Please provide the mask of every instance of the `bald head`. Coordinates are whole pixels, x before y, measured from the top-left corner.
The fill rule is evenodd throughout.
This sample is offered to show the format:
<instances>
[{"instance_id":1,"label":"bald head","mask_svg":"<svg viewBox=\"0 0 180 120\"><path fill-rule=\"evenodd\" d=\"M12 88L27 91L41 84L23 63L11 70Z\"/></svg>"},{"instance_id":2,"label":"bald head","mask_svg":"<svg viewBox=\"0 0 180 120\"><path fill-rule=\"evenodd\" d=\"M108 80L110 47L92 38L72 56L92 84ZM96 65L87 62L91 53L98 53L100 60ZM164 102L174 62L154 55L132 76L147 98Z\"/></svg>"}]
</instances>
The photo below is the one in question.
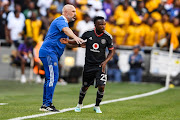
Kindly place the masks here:
<instances>
[{"instance_id":1,"label":"bald head","mask_svg":"<svg viewBox=\"0 0 180 120\"><path fill-rule=\"evenodd\" d=\"M63 7L62 12L62 14L66 14L65 13L74 9L75 11L75 7L73 5L67 4Z\"/></svg>"},{"instance_id":2,"label":"bald head","mask_svg":"<svg viewBox=\"0 0 180 120\"><path fill-rule=\"evenodd\" d=\"M69 4L68 4L64 6L62 10L62 14L65 18L66 16L66 18L68 21L69 22L74 21L76 18L76 10L74 6Z\"/></svg>"}]
</instances>

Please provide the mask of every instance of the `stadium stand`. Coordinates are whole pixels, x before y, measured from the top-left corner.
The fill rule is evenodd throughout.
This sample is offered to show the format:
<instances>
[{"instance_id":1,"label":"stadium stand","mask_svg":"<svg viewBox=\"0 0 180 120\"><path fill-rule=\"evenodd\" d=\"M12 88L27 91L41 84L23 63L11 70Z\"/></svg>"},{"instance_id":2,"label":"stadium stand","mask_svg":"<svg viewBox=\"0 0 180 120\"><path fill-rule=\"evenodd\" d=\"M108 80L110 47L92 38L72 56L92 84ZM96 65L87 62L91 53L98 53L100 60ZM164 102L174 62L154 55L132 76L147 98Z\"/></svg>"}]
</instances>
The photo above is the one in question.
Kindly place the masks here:
<instances>
[{"instance_id":1,"label":"stadium stand","mask_svg":"<svg viewBox=\"0 0 180 120\"><path fill-rule=\"evenodd\" d=\"M110 33L113 37L114 45L117 49L116 53L120 53L119 67L122 72L122 81L128 80L128 66L123 66L127 61L122 61L121 57L127 53L132 52L132 47L135 45L141 45L141 51L144 55L145 68L143 76L143 81L153 81L157 79L146 77L149 76L153 77L155 76L164 77L159 73L164 72L155 71L154 64L156 64L152 62L152 55L155 50L162 50L159 52L167 51L170 45L171 37L173 32L176 39L180 40L180 1L178 0L110 0L23 0L25 1L17 0L0 0L0 30L1 52L1 65L0 70L9 71L10 67L7 63L11 63L8 61L3 64L3 60L7 57L9 60L11 55L18 47L19 43L23 42L28 37L32 37L34 42L33 43L34 48L40 42L42 42L46 34L50 24L54 19L60 16L62 11L62 7L66 4L72 4L76 7L77 17L76 21L74 23L70 23L70 26L77 35L81 35L83 30L88 28L82 28L81 23L86 21L84 18L89 15L91 24L94 16L100 15L105 17L107 22L106 25L106 31ZM69 78L73 76L72 73L73 69L69 69L75 66L76 60L77 52L79 48L67 48L66 50L68 54L64 53L64 58L59 61L64 64L67 60L69 60L74 63L72 67L71 65L62 64L62 76L65 78ZM173 45L177 47L174 49L176 53L180 52L178 41ZM1 79L9 78L10 75L6 75L1 72ZM71 58L67 58L69 53L73 52L72 53ZM14 44L16 48L10 47L6 47ZM83 60L85 56L81 56ZM78 67L83 66L78 64ZM86 23L82 24L86 26ZM178 66L178 60L176 65ZM177 56L179 61L178 54ZM37 71L34 73L37 74Z\"/></svg>"}]
</instances>

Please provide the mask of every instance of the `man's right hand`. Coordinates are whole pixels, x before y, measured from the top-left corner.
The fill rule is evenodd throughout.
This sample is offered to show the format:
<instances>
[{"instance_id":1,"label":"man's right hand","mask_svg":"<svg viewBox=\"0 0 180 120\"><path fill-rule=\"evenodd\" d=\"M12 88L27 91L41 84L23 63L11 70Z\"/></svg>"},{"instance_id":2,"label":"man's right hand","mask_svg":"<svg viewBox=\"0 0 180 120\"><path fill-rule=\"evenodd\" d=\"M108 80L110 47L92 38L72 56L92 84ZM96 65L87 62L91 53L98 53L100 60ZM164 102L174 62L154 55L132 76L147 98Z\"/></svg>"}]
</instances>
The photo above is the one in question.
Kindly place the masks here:
<instances>
[{"instance_id":1,"label":"man's right hand","mask_svg":"<svg viewBox=\"0 0 180 120\"><path fill-rule=\"evenodd\" d=\"M84 40L78 37L74 38L74 40L78 43L76 44L81 44L85 42Z\"/></svg>"},{"instance_id":2,"label":"man's right hand","mask_svg":"<svg viewBox=\"0 0 180 120\"><path fill-rule=\"evenodd\" d=\"M77 44L81 44L85 41L84 40L76 36L73 32L69 27L64 27L62 30L65 34L71 38L73 38L76 42Z\"/></svg>"}]
</instances>

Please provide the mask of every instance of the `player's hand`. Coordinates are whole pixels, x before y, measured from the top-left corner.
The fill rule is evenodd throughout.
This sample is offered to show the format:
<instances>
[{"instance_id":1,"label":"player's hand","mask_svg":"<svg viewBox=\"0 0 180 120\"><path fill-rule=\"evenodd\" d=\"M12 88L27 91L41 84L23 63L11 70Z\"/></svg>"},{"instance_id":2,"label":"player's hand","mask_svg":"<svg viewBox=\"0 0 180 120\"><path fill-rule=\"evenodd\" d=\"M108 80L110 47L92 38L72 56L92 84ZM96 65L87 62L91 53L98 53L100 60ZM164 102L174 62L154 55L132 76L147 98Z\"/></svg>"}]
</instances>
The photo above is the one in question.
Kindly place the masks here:
<instances>
[{"instance_id":1,"label":"player's hand","mask_svg":"<svg viewBox=\"0 0 180 120\"><path fill-rule=\"evenodd\" d=\"M78 37L74 38L74 40L78 43L76 44L81 44L85 42L84 40Z\"/></svg>"},{"instance_id":2,"label":"player's hand","mask_svg":"<svg viewBox=\"0 0 180 120\"><path fill-rule=\"evenodd\" d=\"M102 72L105 73L106 65L107 63L105 61L101 63L100 67L102 67Z\"/></svg>"},{"instance_id":3,"label":"player's hand","mask_svg":"<svg viewBox=\"0 0 180 120\"><path fill-rule=\"evenodd\" d=\"M66 38L61 38L60 41L62 44L67 44L68 43L68 39Z\"/></svg>"},{"instance_id":4,"label":"player's hand","mask_svg":"<svg viewBox=\"0 0 180 120\"><path fill-rule=\"evenodd\" d=\"M80 45L82 48L86 48L86 43L84 43Z\"/></svg>"}]
</instances>

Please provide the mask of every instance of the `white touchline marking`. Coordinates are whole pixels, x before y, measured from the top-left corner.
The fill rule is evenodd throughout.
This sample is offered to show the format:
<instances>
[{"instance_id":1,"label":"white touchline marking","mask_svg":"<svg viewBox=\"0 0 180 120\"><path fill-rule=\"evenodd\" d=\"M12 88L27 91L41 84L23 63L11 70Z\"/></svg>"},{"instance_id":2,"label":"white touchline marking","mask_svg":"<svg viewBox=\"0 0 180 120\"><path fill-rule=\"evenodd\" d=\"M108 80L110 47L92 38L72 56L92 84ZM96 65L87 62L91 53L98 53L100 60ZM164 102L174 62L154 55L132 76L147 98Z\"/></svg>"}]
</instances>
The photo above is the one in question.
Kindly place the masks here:
<instances>
[{"instance_id":1,"label":"white touchline marking","mask_svg":"<svg viewBox=\"0 0 180 120\"><path fill-rule=\"evenodd\" d=\"M147 93L136 95L128 97L122 98L111 100L109 100L101 102L101 105L115 102L129 100L139 98L148 96L163 92L169 89L166 87L162 87L164 88L161 88L157 90L152 91ZM75 108L75 107L73 108L69 108L63 109L58 112L51 112L39 114L26 116L22 117L20 117L9 119L10 120L20 120L34 118L44 116L55 114L61 113L74 110ZM89 108L94 106L94 104L88 104L90 105L86 105L82 107L82 109L85 108Z\"/></svg>"},{"instance_id":2,"label":"white touchline marking","mask_svg":"<svg viewBox=\"0 0 180 120\"><path fill-rule=\"evenodd\" d=\"M7 105L9 103L0 103L0 105Z\"/></svg>"}]
</instances>

